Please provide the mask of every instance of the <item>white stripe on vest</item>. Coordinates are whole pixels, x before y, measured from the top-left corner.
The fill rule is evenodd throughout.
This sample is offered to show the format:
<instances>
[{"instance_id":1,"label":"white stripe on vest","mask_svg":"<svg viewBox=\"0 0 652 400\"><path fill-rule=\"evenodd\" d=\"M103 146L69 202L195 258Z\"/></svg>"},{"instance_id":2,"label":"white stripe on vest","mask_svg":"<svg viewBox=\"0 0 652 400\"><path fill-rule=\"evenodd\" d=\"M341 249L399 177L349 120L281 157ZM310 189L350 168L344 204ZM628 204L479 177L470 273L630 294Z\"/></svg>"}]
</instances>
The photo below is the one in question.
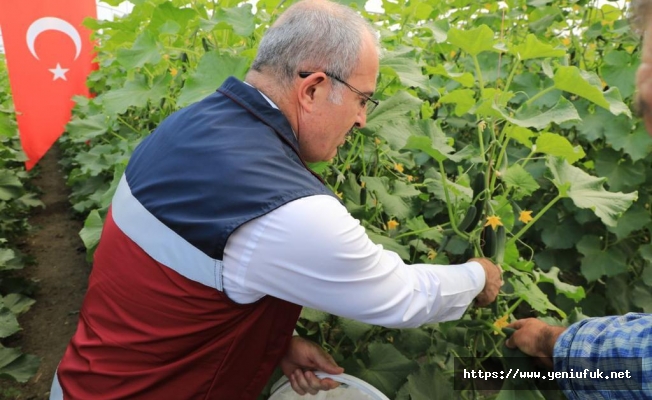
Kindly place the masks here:
<instances>
[{"instance_id":1,"label":"white stripe on vest","mask_svg":"<svg viewBox=\"0 0 652 400\"><path fill-rule=\"evenodd\" d=\"M115 223L124 233L151 257L158 262L170 268L181 275L191 280L216 289L223 292L222 271L224 261L213 259L187 241L160 221L145 208L133 195L124 174L115 193L112 203L112 212Z\"/></svg>"}]
</instances>

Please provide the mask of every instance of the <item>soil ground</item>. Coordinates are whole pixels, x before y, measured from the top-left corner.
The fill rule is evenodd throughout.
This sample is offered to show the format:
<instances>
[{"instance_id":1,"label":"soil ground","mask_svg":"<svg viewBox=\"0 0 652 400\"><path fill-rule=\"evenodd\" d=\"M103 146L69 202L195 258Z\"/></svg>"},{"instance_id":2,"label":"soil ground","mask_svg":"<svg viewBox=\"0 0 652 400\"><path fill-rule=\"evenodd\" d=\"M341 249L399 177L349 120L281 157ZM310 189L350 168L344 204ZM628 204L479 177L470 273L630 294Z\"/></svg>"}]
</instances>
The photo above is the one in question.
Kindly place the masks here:
<instances>
[{"instance_id":1,"label":"soil ground","mask_svg":"<svg viewBox=\"0 0 652 400\"><path fill-rule=\"evenodd\" d=\"M6 380L0 380L0 399L25 400L39 400L48 398L53 375L66 347L76 328L79 311L87 285L88 276L90 272L90 264L85 261L85 249L78 234L83 226L83 222L74 218L68 198L69 190L65 184L65 177L58 163L59 151L55 145L39 163L40 173L33 182L42 191L41 200L46 207L34 209L28 221L32 227L20 249L35 259L36 265L26 267L22 272L22 276L36 281L38 289L34 297L36 302L28 312L18 318L23 331L11 338L11 347L21 347L24 353L32 354L41 358L41 364L35 376L26 383L19 384Z\"/></svg>"}]
</instances>

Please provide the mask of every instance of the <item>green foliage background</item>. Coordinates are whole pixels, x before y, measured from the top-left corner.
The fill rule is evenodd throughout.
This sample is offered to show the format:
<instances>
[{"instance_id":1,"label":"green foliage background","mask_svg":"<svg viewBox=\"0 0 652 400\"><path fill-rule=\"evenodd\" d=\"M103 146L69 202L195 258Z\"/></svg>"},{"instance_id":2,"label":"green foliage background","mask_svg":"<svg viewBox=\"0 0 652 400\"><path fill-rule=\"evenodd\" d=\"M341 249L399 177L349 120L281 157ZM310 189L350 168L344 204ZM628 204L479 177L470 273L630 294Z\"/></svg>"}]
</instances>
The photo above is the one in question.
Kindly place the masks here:
<instances>
[{"instance_id":1,"label":"green foliage background","mask_svg":"<svg viewBox=\"0 0 652 400\"><path fill-rule=\"evenodd\" d=\"M541 398L539 390L513 392L513 382L507 382L501 391L481 391L471 383L464 390L453 392L452 383L454 357L474 356L473 367L487 366L503 353L504 335L496 321L535 315L563 325L586 315L594 316L631 311L652 312L652 248L650 244L650 150L652 142L638 119L632 118L629 105L634 95L634 75L640 58L640 41L630 29L619 3L580 0L436 1L382 1L383 14L365 12L365 0L350 3L378 27L384 49L376 97L382 101L364 128L354 134L334 162L314 165L373 239L411 263L458 263L479 255L490 256L504 268L506 284L497 303L491 309L470 309L462 320L425 326L418 329L395 330L358 323L314 310L304 310L298 332L322 343L350 373L371 383L392 398L408 399L468 397ZM135 0L133 12L116 21L86 21L97 32L99 69L87 82L97 97L92 99L78 98L74 117L61 144L65 152L74 209L87 218L81 234L91 257L114 189L135 146L170 113L211 93L230 75L243 78L263 33L289 3L278 0L261 0L254 6L237 1ZM488 216L499 216L504 227L484 228ZM521 211L532 211L533 221L520 222ZM549 399L560 393L544 392Z\"/></svg>"},{"instance_id":2,"label":"green foliage background","mask_svg":"<svg viewBox=\"0 0 652 400\"><path fill-rule=\"evenodd\" d=\"M28 310L35 302L29 296L33 294L34 284L16 276L15 272L24 268L29 262L29 258L19 251L17 243L28 230L27 216L32 207L43 206L36 198L35 189L29 186L30 175L26 173L23 164L26 160L25 154L21 151L16 128L12 99L11 99L4 55L0 53L0 379L10 379L25 383L37 371L40 360L33 355L23 354L19 348L10 347L13 336L21 330L17 317Z\"/></svg>"}]
</instances>

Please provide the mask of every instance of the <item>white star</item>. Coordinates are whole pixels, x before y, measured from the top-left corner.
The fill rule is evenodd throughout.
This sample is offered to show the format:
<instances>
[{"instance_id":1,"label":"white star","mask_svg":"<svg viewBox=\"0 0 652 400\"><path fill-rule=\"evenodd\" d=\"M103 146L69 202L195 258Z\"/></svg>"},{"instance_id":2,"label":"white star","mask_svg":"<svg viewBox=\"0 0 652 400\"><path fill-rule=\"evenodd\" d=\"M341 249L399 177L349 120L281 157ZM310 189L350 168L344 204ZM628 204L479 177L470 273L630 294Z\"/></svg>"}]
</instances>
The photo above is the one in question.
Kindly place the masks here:
<instances>
[{"instance_id":1,"label":"white star","mask_svg":"<svg viewBox=\"0 0 652 400\"><path fill-rule=\"evenodd\" d=\"M67 79L65 75L69 70L69 69L62 68L58 62L55 69L49 69L49 71L53 73L53 81L55 81L58 79L62 79L67 82Z\"/></svg>"}]
</instances>

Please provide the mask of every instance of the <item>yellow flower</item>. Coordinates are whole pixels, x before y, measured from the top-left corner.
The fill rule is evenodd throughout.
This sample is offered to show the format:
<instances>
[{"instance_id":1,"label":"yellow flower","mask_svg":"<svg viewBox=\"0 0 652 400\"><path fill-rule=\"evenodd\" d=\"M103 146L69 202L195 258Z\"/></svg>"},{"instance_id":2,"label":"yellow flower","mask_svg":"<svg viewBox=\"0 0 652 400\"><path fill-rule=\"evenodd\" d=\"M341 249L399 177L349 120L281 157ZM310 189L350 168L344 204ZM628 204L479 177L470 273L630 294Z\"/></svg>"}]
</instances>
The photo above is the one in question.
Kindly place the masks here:
<instances>
[{"instance_id":1,"label":"yellow flower","mask_svg":"<svg viewBox=\"0 0 652 400\"><path fill-rule=\"evenodd\" d=\"M173 76L171 77L175 77L178 73L178 70L175 68L171 68L170 73Z\"/></svg>"},{"instance_id":2,"label":"yellow flower","mask_svg":"<svg viewBox=\"0 0 652 400\"><path fill-rule=\"evenodd\" d=\"M501 317L494 322L493 326L499 330L509 325L509 322L507 320L509 316L507 315L509 314L505 314L505 315ZM495 330L494 333L496 335L498 334Z\"/></svg>"},{"instance_id":3,"label":"yellow flower","mask_svg":"<svg viewBox=\"0 0 652 400\"><path fill-rule=\"evenodd\" d=\"M565 37L562 39L562 43L566 46L569 46L571 43L571 39L569 37Z\"/></svg>"},{"instance_id":4,"label":"yellow flower","mask_svg":"<svg viewBox=\"0 0 652 400\"><path fill-rule=\"evenodd\" d=\"M343 193L341 192L336 192L336 195L341 199L343 199Z\"/></svg>"},{"instance_id":5,"label":"yellow flower","mask_svg":"<svg viewBox=\"0 0 652 400\"><path fill-rule=\"evenodd\" d=\"M404 169L403 165L399 163L395 163L394 166L394 170L395 168L398 172L403 173Z\"/></svg>"},{"instance_id":6,"label":"yellow flower","mask_svg":"<svg viewBox=\"0 0 652 400\"><path fill-rule=\"evenodd\" d=\"M437 252L435 250L431 249L428 251L427 258L430 260L434 260L436 258L437 254Z\"/></svg>"},{"instance_id":7,"label":"yellow flower","mask_svg":"<svg viewBox=\"0 0 652 400\"><path fill-rule=\"evenodd\" d=\"M493 228L492 229L496 230L497 226L502 226L503 224L501 221L500 217L495 215L493 215L487 217L487 221L485 225L483 226L490 226Z\"/></svg>"},{"instance_id":8,"label":"yellow flower","mask_svg":"<svg viewBox=\"0 0 652 400\"><path fill-rule=\"evenodd\" d=\"M451 58L455 57L457 53L456 54L456 50L455 52L454 50L449 53L450 54L450 58Z\"/></svg>"},{"instance_id":9,"label":"yellow flower","mask_svg":"<svg viewBox=\"0 0 652 400\"><path fill-rule=\"evenodd\" d=\"M366 183L367 182L363 181L361 183L361 188L365 188L366 187Z\"/></svg>"},{"instance_id":10,"label":"yellow flower","mask_svg":"<svg viewBox=\"0 0 652 400\"><path fill-rule=\"evenodd\" d=\"M406 177L409 182L412 182L414 179L415 178L411 175L407 175Z\"/></svg>"},{"instance_id":11,"label":"yellow flower","mask_svg":"<svg viewBox=\"0 0 652 400\"><path fill-rule=\"evenodd\" d=\"M396 221L392 219L393 220L388 221L387 225L388 229L388 230L392 230L397 228L399 225L400 224Z\"/></svg>"},{"instance_id":12,"label":"yellow flower","mask_svg":"<svg viewBox=\"0 0 652 400\"><path fill-rule=\"evenodd\" d=\"M532 220L533 218L531 214L532 214L532 211L526 211L521 211L519 217L519 221L520 221L526 224Z\"/></svg>"},{"instance_id":13,"label":"yellow flower","mask_svg":"<svg viewBox=\"0 0 652 400\"><path fill-rule=\"evenodd\" d=\"M376 145L380 145L381 144L381 140L379 138L375 138L374 142L375 142Z\"/></svg>"}]
</instances>

